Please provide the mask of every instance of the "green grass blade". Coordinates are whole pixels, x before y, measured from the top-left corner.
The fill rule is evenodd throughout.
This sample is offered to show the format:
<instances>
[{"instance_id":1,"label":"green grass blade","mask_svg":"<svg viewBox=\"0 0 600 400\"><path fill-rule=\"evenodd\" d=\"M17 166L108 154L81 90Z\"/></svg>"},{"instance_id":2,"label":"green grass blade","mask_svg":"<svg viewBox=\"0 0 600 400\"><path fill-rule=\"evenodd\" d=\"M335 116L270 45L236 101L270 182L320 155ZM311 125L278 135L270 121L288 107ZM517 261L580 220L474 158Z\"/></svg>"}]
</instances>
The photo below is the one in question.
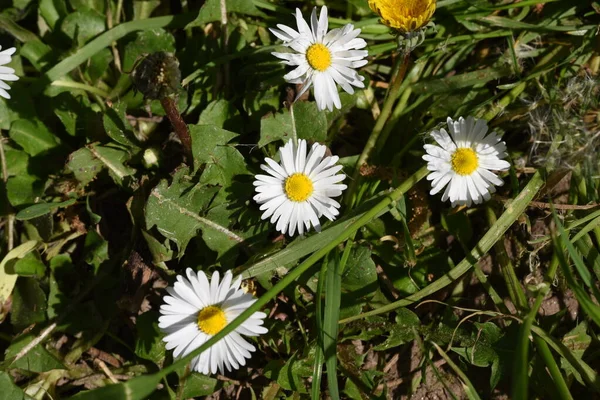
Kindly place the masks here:
<instances>
[{"instance_id":1,"label":"green grass blade","mask_svg":"<svg viewBox=\"0 0 600 400\"><path fill-rule=\"evenodd\" d=\"M556 389L556 393L561 400L572 400L573 398L566 383L554 358L551 353L547 343L538 336L534 336L533 339L537 350L543 359L552 378Z\"/></svg>"},{"instance_id":2,"label":"green grass blade","mask_svg":"<svg viewBox=\"0 0 600 400\"><path fill-rule=\"evenodd\" d=\"M581 359L575 356L568 347L566 347L563 343L544 331L544 330L534 325L533 325L530 330L542 339L559 355L564 358L580 373L582 378L591 389L600 394L600 381L597 372Z\"/></svg>"},{"instance_id":3,"label":"green grass blade","mask_svg":"<svg viewBox=\"0 0 600 400\"><path fill-rule=\"evenodd\" d=\"M442 348L436 344L437 343L432 342L433 345L442 357L452 369L460 378L463 382L463 388L468 398L472 400L481 400L475 388L467 376L454 362Z\"/></svg>"},{"instance_id":4,"label":"green grass blade","mask_svg":"<svg viewBox=\"0 0 600 400\"><path fill-rule=\"evenodd\" d=\"M337 376L337 339L339 327L339 318L341 299L341 284L340 263L339 254L335 254L334 259L329 262L327 266L326 291L325 307L323 329L323 340L325 360L327 371L327 376L329 395L332 400L339 400L340 397L339 392Z\"/></svg>"},{"instance_id":5,"label":"green grass blade","mask_svg":"<svg viewBox=\"0 0 600 400\"><path fill-rule=\"evenodd\" d=\"M311 400L320 400L322 375L323 371L324 354L323 349L323 321L324 323L323 314L322 301L323 289L326 278L327 264L327 256L323 263L319 274L317 286L316 300L315 304L316 308L315 312L316 322L316 331L317 341L313 371L311 391Z\"/></svg>"},{"instance_id":6,"label":"green grass blade","mask_svg":"<svg viewBox=\"0 0 600 400\"><path fill-rule=\"evenodd\" d=\"M405 298L371 311L341 320L342 324L364 318L389 312L401 307L404 307L422 299L455 282L464 274L471 269L474 264L489 251L494 244L503 237L504 234L523 212L542 186L544 182L540 172L536 172L527 185L515 199L508 205L506 210L497 221L486 233L478 243L465 258L454 268L449 272L426 287L418 292Z\"/></svg>"},{"instance_id":7,"label":"green grass blade","mask_svg":"<svg viewBox=\"0 0 600 400\"><path fill-rule=\"evenodd\" d=\"M72 55L57 64L42 75L38 82L32 89L33 92L42 90L48 84L67 74L99 52L103 49L110 46L114 42L133 32L141 30L147 30L168 27L172 28L185 26L195 18L195 15L188 14L173 16L165 16L127 22L119 25L111 29L100 35L78 50Z\"/></svg>"},{"instance_id":8,"label":"green grass blade","mask_svg":"<svg viewBox=\"0 0 600 400\"><path fill-rule=\"evenodd\" d=\"M374 218L379 216L388 211L388 207L392 202L397 200L428 174L426 167L422 167L411 177L398 186L392 193L385 193L372 200L367 202L344 218L342 218L321 232L304 239L295 241L282 250L273 255L264 258L247 267L242 267L244 271L238 271L245 278L253 277L273 270L282 265L292 263L309 254L322 249L324 243L328 243L336 238L343 237L343 241L351 237L356 231Z\"/></svg>"}]
</instances>

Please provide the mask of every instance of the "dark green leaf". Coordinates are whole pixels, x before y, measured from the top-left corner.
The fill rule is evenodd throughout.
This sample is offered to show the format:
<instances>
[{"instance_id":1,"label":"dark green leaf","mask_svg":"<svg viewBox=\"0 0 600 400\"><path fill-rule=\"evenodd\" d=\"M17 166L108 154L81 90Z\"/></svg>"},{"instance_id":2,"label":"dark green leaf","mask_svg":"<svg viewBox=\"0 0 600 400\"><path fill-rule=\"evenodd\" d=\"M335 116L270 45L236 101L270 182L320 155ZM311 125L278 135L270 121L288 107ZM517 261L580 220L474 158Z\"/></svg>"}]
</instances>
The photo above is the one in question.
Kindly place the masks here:
<instances>
[{"instance_id":1,"label":"dark green leaf","mask_svg":"<svg viewBox=\"0 0 600 400\"><path fill-rule=\"evenodd\" d=\"M8 199L12 206L16 207L33 203L44 194L44 182L33 176L27 175L20 175L18 176L14 176L9 178L6 186Z\"/></svg>"},{"instance_id":2,"label":"dark green leaf","mask_svg":"<svg viewBox=\"0 0 600 400\"><path fill-rule=\"evenodd\" d=\"M129 148L133 147L133 148L137 147L137 143L138 141L134 134L131 126L126 117L126 104L119 102L114 104L112 108L108 108L104 114L103 121L106 132L111 139L124 146Z\"/></svg>"},{"instance_id":3,"label":"dark green leaf","mask_svg":"<svg viewBox=\"0 0 600 400\"><path fill-rule=\"evenodd\" d=\"M415 336L415 332L417 332L421 324L418 316L408 309L401 308L397 310L396 323L390 332L384 343L373 348L376 350L386 350L403 344L413 340Z\"/></svg>"},{"instance_id":4,"label":"dark green leaf","mask_svg":"<svg viewBox=\"0 0 600 400\"><path fill-rule=\"evenodd\" d=\"M67 207L71 205L76 203L76 199L71 199L63 202L51 203L38 203L28 207L18 212L15 219L22 220L28 220L45 215L59 208Z\"/></svg>"},{"instance_id":5,"label":"dark green leaf","mask_svg":"<svg viewBox=\"0 0 600 400\"><path fill-rule=\"evenodd\" d=\"M13 123L9 132L9 136L18 144L31 156L35 156L39 154L55 148L59 145L55 137L46 127L41 121L31 120L18 120Z\"/></svg>"},{"instance_id":6,"label":"dark green leaf","mask_svg":"<svg viewBox=\"0 0 600 400\"><path fill-rule=\"evenodd\" d=\"M201 8L197 18L187 26L188 28L198 26L200 26L209 22L217 21L221 21L221 15L220 0L207 0ZM226 6L228 13L236 13L254 16L265 16L265 14L258 10L254 4L246 0L226 0Z\"/></svg>"},{"instance_id":7,"label":"dark green leaf","mask_svg":"<svg viewBox=\"0 0 600 400\"><path fill-rule=\"evenodd\" d=\"M123 61L123 70L128 72L132 71L137 59L144 55L162 51L174 53L175 51L175 39L173 35L161 28L139 31L134 34L134 39L130 41L124 46Z\"/></svg>"},{"instance_id":8,"label":"dark green leaf","mask_svg":"<svg viewBox=\"0 0 600 400\"><path fill-rule=\"evenodd\" d=\"M76 42L80 46L101 33L105 31L105 17L101 14L90 9L82 9L68 15L61 23L61 31Z\"/></svg>"},{"instance_id":9,"label":"dark green leaf","mask_svg":"<svg viewBox=\"0 0 600 400\"><path fill-rule=\"evenodd\" d=\"M24 393L18 386L14 384L9 374L0 370L0 391L6 400L32 400L32 398Z\"/></svg>"},{"instance_id":10,"label":"dark green leaf","mask_svg":"<svg viewBox=\"0 0 600 400\"><path fill-rule=\"evenodd\" d=\"M229 186L236 175L245 175L249 174L245 163L244 158L234 146L228 143L238 135L212 125L190 125L190 132L192 139L192 145L195 163L196 167L206 163L202 176L201 182L205 184Z\"/></svg>"},{"instance_id":11,"label":"dark green leaf","mask_svg":"<svg viewBox=\"0 0 600 400\"><path fill-rule=\"evenodd\" d=\"M87 234L85 240L84 246L85 262L93 266L96 273L103 262L107 261L109 259L108 252L108 242L101 237L95 230L90 230Z\"/></svg>"},{"instance_id":12,"label":"dark green leaf","mask_svg":"<svg viewBox=\"0 0 600 400\"><path fill-rule=\"evenodd\" d=\"M222 386L221 382L214 378L210 377L194 372L189 375L186 379L184 384L183 393L183 398L195 398L201 396L207 396L212 394L218 390Z\"/></svg>"},{"instance_id":13,"label":"dark green leaf","mask_svg":"<svg viewBox=\"0 0 600 400\"><path fill-rule=\"evenodd\" d=\"M69 157L67 164L67 168L74 174L76 179L84 186L93 181L98 174L104 167L104 163L94 156L90 150L84 147L72 153Z\"/></svg>"},{"instance_id":14,"label":"dark green leaf","mask_svg":"<svg viewBox=\"0 0 600 400\"><path fill-rule=\"evenodd\" d=\"M187 169L180 169L173 178L170 187L166 180L161 181L150 194L146 207L146 223L148 230L155 226L161 234L176 244L180 258L190 240L197 234L198 229L211 229L209 226L210 222L199 215L211 201L218 191L217 187L208 187L191 183Z\"/></svg>"},{"instance_id":15,"label":"dark green leaf","mask_svg":"<svg viewBox=\"0 0 600 400\"><path fill-rule=\"evenodd\" d=\"M13 266L14 273L18 274L20 276L28 276L43 277L45 274L46 268L45 264L41 261L37 252L31 252L20 259L16 261L16 262Z\"/></svg>"},{"instance_id":16,"label":"dark green leaf","mask_svg":"<svg viewBox=\"0 0 600 400\"><path fill-rule=\"evenodd\" d=\"M11 323L18 327L23 328L32 324L45 321L46 317L46 309L47 305L46 296L42 289L40 288L39 283L36 279L32 278L21 277L18 281L13 292L11 318Z\"/></svg>"},{"instance_id":17,"label":"dark green leaf","mask_svg":"<svg viewBox=\"0 0 600 400\"><path fill-rule=\"evenodd\" d=\"M162 339L163 334L161 332L158 327L158 320L159 314L154 311L148 311L138 316L136 320L136 325L137 335L135 347L135 352L137 356L154 362L159 365L162 365L165 357L165 345Z\"/></svg>"}]
</instances>

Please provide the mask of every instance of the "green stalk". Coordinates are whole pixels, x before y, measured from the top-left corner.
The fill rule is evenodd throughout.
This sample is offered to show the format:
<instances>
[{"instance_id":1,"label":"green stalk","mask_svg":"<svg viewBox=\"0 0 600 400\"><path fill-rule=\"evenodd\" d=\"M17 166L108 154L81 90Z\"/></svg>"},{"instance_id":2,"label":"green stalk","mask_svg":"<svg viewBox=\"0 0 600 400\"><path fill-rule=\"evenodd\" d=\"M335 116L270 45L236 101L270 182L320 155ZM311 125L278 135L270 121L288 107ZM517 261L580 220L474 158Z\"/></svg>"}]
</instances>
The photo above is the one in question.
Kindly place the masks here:
<instances>
[{"instance_id":1,"label":"green stalk","mask_svg":"<svg viewBox=\"0 0 600 400\"><path fill-rule=\"evenodd\" d=\"M360 176L360 172L362 165L366 163L373 152L377 143L379 137L392 111L394 105L401 92L402 83L406 74L410 58L410 52L405 52L402 59L402 63L389 91L388 95L384 102L382 109L368 140L363 149L363 150L356 163L352 178L348 190L345 195L345 203L348 205L352 203L353 197L358 185Z\"/></svg>"},{"instance_id":2,"label":"green stalk","mask_svg":"<svg viewBox=\"0 0 600 400\"><path fill-rule=\"evenodd\" d=\"M546 365L550 374L553 379L559 398L563 400L572 400L573 398L568 387L552 354L547 343L538 336L534 334L533 338L535 345L538 351Z\"/></svg>"},{"instance_id":3,"label":"green stalk","mask_svg":"<svg viewBox=\"0 0 600 400\"><path fill-rule=\"evenodd\" d=\"M529 203L534 197L545 182L538 170L532 177L528 184L521 192L517 198L507 205L507 209L497 221L486 233L478 243L465 258L454 268L446 274L423 289L416 293L398 301L371 311L344 319L340 321L341 325L347 323L364 318L390 312L398 308L407 306L416 302L438 291L456 281L463 275L472 268L473 265L490 250L495 243L502 238L504 234L508 229L524 211Z\"/></svg>"},{"instance_id":4,"label":"green stalk","mask_svg":"<svg viewBox=\"0 0 600 400\"><path fill-rule=\"evenodd\" d=\"M77 89L84 90L97 95L105 99L109 97L109 93L106 92L101 89L82 83L73 81L61 80L56 80L51 83L52 86L63 87Z\"/></svg>"},{"instance_id":5,"label":"green stalk","mask_svg":"<svg viewBox=\"0 0 600 400\"><path fill-rule=\"evenodd\" d=\"M514 379L512 383L512 398L516 400L528 400L529 364L529 338L535 317L542 303L544 296L538 296L534 305L526 317L521 326L519 334L519 340L517 344L516 355L514 365Z\"/></svg>"},{"instance_id":6,"label":"green stalk","mask_svg":"<svg viewBox=\"0 0 600 400\"><path fill-rule=\"evenodd\" d=\"M326 277L327 265L327 259L326 257L320 270L317 285L316 300L315 302L316 310L315 314L317 331L317 343L316 347L311 390L311 400L320 400L322 375L323 371L324 354L323 349L323 315L322 300L323 288Z\"/></svg>"},{"instance_id":7,"label":"green stalk","mask_svg":"<svg viewBox=\"0 0 600 400\"><path fill-rule=\"evenodd\" d=\"M508 290L511 300L516 307L521 311L528 309L527 299L514 270L514 267L506 252L503 241L498 241L494 246L498 262L500 266L502 275ZM491 207L486 207L487 217L489 224L493 224L496 223L497 219L495 212Z\"/></svg>"}]
</instances>

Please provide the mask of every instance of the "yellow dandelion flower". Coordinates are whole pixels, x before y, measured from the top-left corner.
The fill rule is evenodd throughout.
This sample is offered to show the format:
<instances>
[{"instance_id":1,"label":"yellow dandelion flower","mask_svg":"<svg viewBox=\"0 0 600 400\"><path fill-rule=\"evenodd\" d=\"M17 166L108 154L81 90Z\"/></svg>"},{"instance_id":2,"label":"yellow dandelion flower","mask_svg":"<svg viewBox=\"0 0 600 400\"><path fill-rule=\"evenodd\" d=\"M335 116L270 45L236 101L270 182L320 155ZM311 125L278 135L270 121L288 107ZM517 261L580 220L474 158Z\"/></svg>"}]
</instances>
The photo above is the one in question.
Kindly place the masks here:
<instances>
[{"instance_id":1,"label":"yellow dandelion flower","mask_svg":"<svg viewBox=\"0 0 600 400\"><path fill-rule=\"evenodd\" d=\"M396 30L402 33L408 33L413 32L423 27L428 23L436 9L436 0L369 0L368 3L370 8L381 17L381 22L387 26Z\"/></svg>"}]
</instances>

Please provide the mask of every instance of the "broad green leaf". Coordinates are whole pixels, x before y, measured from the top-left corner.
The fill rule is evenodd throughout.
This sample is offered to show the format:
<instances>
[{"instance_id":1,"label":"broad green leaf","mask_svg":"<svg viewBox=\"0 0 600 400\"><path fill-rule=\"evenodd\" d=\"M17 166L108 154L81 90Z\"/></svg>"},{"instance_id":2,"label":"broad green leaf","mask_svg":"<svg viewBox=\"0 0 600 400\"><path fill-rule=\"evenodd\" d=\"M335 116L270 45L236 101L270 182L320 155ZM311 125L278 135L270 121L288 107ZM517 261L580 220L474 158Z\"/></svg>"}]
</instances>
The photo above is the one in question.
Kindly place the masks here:
<instances>
[{"instance_id":1,"label":"broad green leaf","mask_svg":"<svg viewBox=\"0 0 600 400\"><path fill-rule=\"evenodd\" d=\"M155 238L149 233L143 230L142 229L142 234L148 246L149 251L152 255L152 261L156 264L167 261L173 259L173 251L168 245L168 240L165 241L165 243L162 243Z\"/></svg>"},{"instance_id":2,"label":"broad green leaf","mask_svg":"<svg viewBox=\"0 0 600 400\"><path fill-rule=\"evenodd\" d=\"M92 9L101 14L104 14L106 11L106 2L102 0L69 0L70 5L74 9L86 9L84 8Z\"/></svg>"},{"instance_id":3,"label":"broad green leaf","mask_svg":"<svg viewBox=\"0 0 600 400\"><path fill-rule=\"evenodd\" d=\"M102 128L98 122L100 119L100 114L93 111L90 106L90 103L87 96L76 96L69 92L64 92L53 98L53 111L63 124L68 134L75 137L86 137L91 139L89 140L99 139L103 133Z\"/></svg>"},{"instance_id":4,"label":"broad green leaf","mask_svg":"<svg viewBox=\"0 0 600 400\"><path fill-rule=\"evenodd\" d=\"M209 187L195 184L190 182L187 169L180 169L173 178L170 186L166 180L162 180L151 192L147 202L145 215L147 228L151 229L154 225L162 235L176 244L178 251L178 257L182 257L185 249L190 240L195 237L199 229L222 228L209 220L200 216L204 211L218 191L218 187Z\"/></svg>"},{"instance_id":5,"label":"broad green leaf","mask_svg":"<svg viewBox=\"0 0 600 400\"><path fill-rule=\"evenodd\" d=\"M220 21L221 19L221 15L220 0L207 0L201 8L197 18L192 22L188 24L186 28L192 28L190 27L200 26L209 22ZM261 17L266 15L257 9L253 2L246 0L226 0L226 5L228 13L235 13Z\"/></svg>"},{"instance_id":6,"label":"broad green leaf","mask_svg":"<svg viewBox=\"0 0 600 400\"><path fill-rule=\"evenodd\" d=\"M155 29L140 31L132 35L133 39L127 42L124 47L123 58L123 70L128 72L132 71L136 62L140 56L160 51L175 53L175 39L173 35L161 28L157 28Z\"/></svg>"},{"instance_id":7,"label":"broad green leaf","mask_svg":"<svg viewBox=\"0 0 600 400\"><path fill-rule=\"evenodd\" d=\"M182 398L196 398L200 396L206 396L210 395L214 393L222 387L221 381L211 377L194 372L186 378L184 385Z\"/></svg>"},{"instance_id":8,"label":"broad green leaf","mask_svg":"<svg viewBox=\"0 0 600 400\"><path fill-rule=\"evenodd\" d=\"M299 354L296 352L287 360L275 360L268 363L264 369L264 374L267 378L277 382L284 389L298 392L304 394L308 392L304 379L312 375L312 365L309 360L299 358Z\"/></svg>"},{"instance_id":9,"label":"broad green leaf","mask_svg":"<svg viewBox=\"0 0 600 400\"><path fill-rule=\"evenodd\" d=\"M310 142L323 142L327 140L327 132L328 124L326 114L324 111L319 111L315 102L296 102L293 106L294 117L297 135L298 139L305 139Z\"/></svg>"},{"instance_id":10,"label":"broad green leaf","mask_svg":"<svg viewBox=\"0 0 600 400\"><path fill-rule=\"evenodd\" d=\"M93 155L89 148L84 147L70 154L67 164L67 169L71 171L79 182L84 186L94 180L98 174L104 167L104 163Z\"/></svg>"},{"instance_id":11,"label":"broad green leaf","mask_svg":"<svg viewBox=\"0 0 600 400\"><path fill-rule=\"evenodd\" d=\"M30 396L26 395L17 385L15 385L12 379L8 373L0 371L0 392L6 399L15 400L33 400Z\"/></svg>"},{"instance_id":12,"label":"broad green leaf","mask_svg":"<svg viewBox=\"0 0 600 400\"><path fill-rule=\"evenodd\" d=\"M50 260L50 272L49 283L48 304L47 308L48 318L55 318L65 309L67 305L68 292L65 294L63 290L67 283L75 277L73 273L74 267L71 258L68 254L58 254Z\"/></svg>"},{"instance_id":13,"label":"broad green leaf","mask_svg":"<svg viewBox=\"0 0 600 400\"><path fill-rule=\"evenodd\" d=\"M7 171L7 176L9 177L13 176L26 175L29 161L29 156L23 150L17 149L6 143L3 146L6 165ZM0 176L2 176L2 169L0 169ZM0 117L1 120L1 114Z\"/></svg>"},{"instance_id":14,"label":"broad green leaf","mask_svg":"<svg viewBox=\"0 0 600 400\"><path fill-rule=\"evenodd\" d=\"M26 254L23 258L19 259L14 263L13 268L14 273L20 276L33 276L41 278L45 276L46 267L44 263L40 260L39 255L33 252L29 252L31 253Z\"/></svg>"},{"instance_id":15,"label":"broad green leaf","mask_svg":"<svg viewBox=\"0 0 600 400\"><path fill-rule=\"evenodd\" d=\"M562 338L562 342L570 351L573 356L578 360L582 360L585 352L590 346L592 342L592 338L587 334L588 325L585 321L581 321L576 327L569 332ZM579 371L565 358L560 359L562 369L568 374L573 374L577 381L584 385L586 385Z\"/></svg>"},{"instance_id":16,"label":"broad green leaf","mask_svg":"<svg viewBox=\"0 0 600 400\"><path fill-rule=\"evenodd\" d=\"M351 254L348 260L347 265L342 276L341 287L343 291L349 292L353 298L362 297L372 294L378 288L378 278L375 264L372 259L371 251L366 247L360 246L352 249Z\"/></svg>"},{"instance_id":17,"label":"broad green leaf","mask_svg":"<svg viewBox=\"0 0 600 400\"><path fill-rule=\"evenodd\" d=\"M109 66L114 60L112 52L109 48L105 48L91 57L89 62L85 69L85 73L88 78L91 82L95 83L109 71L110 71Z\"/></svg>"},{"instance_id":18,"label":"broad green leaf","mask_svg":"<svg viewBox=\"0 0 600 400\"><path fill-rule=\"evenodd\" d=\"M47 214L59 208L67 207L76 203L76 199L72 199L61 202L49 203L38 203L28 207L18 212L16 216L16 220L28 220L42 216Z\"/></svg>"},{"instance_id":19,"label":"broad green leaf","mask_svg":"<svg viewBox=\"0 0 600 400\"><path fill-rule=\"evenodd\" d=\"M202 238L210 249L217 252L219 262L224 266L232 266L240 252L234 249L239 246L239 242L233 240L228 236L221 234L216 230L202 230ZM233 223L236 210L231 199L232 194L223 189L216 194L206 215L207 219L227 228ZM225 259L223 257L227 255Z\"/></svg>"},{"instance_id":20,"label":"broad green leaf","mask_svg":"<svg viewBox=\"0 0 600 400\"><path fill-rule=\"evenodd\" d=\"M136 170L124 164L130 159L129 153L117 147L106 145L108 146L96 145L91 145L87 147L90 150L94 157L101 161L108 170L109 174L118 185L123 186L127 186L131 183L130 181L133 174L135 174Z\"/></svg>"},{"instance_id":21,"label":"broad green leaf","mask_svg":"<svg viewBox=\"0 0 600 400\"><path fill-rule=\"evenodd\" d=\"M150 17L153 11L160 5L161 1L159 0L145 0L143 1L137 1L133 3L134 16L134 20L142 20Z\"/></svg>"},{"instance_id":22,"label":"broad green leaf","mask_svg":"<svg viewBox=\"0 0 600 400\"><path fill-rule=\"evenodd\" d=\"M37 199L43 195L44 191L44 182L34 176L28 175L19 175L17 176L13 176L9 178L6 186L7 188L7 194L9 202L15 207L34 203Z\"/></svg>"},{"instance_id":23,"label":"broad green leaf","mask_svg":"<svg viewBox=\"0 0 600 400\"><path fill-rule=\"evenodd\" d=\"M216 100L208 104L199 117L198 125L213 125L220 128L239 132L243 126L243 120L239 114L238 110L229 102L221 99L222 100Z\"/></svg>"},{"instance_id":24,"label":"broad green leaf","mask_svg":"<svg viewBox=\"0 0 600 400\"><path fill-rule=\"evenodd\" d=\"M166 351L165 348L165 344L162 340L163 335L158 327L158 320L159 314L156 312L151 310L139 315L136 320L136 329L137 333L135 345L135 352L138 357L152 361L160 366L164 360Z\"/></svg>"},{"instance_id":25,"label":"broad green leaf","mask_svg":"<svg viewBox=\"0 0 600 400\"><path fill-rule=\"evenodd\" d=\"M84 261L94 267L94 271L97 273L100 267L103 263L109 259L108 250L108 242L104 239L94 230L90 230L87 234L85 239L84 248Z\"/></svg>"},{"instance_id":26,"label":"broad green leaf","mask_svg":"<svg viewBox=\"0 0 600 400\"><path fill-rule=\"evenodd\" d=\"M471 225L470 220L467 215L463 211L458 213L442 213L442 224L443 228L447 230L451 234L457 237L457 238L463 245L468 246L470 241L472 237L472 229Z\"/></svg>"},{"instance_id":27,"label":"broad green leaf","mask_svg":"<svg viewBox=\"0 0 600 400\"><path fill-rule=\"evenodd\" d=\"M34 278L22 277L17 283L14 289L12 297L11 322L15 327L21 329L33 324L46 321L46 312L47 302L45 293L40 287L39 282Z\"/></svg>"},{"instance_id":28,"label":"broad green leaf","mask_svg":"<svg viewBox=\"0 0 600 400\"><path fill-rule=\"evenodd\" d=\"M288 139L293 138L293 129L294 129L289 111L285 108L282 112L270 115L261 120L260 137L258 144L260 148L268 144L280 140L287 142Z\"/></svg>"},{"instance_id":29,"label":"broad green leaf","mask_svg":"<svg viewBox=\"0 0 600 400\"><path fill-rule=\"evenodd\" d=\"M8 298L12 292L16 282L17 276L12 269L12 266L16 259L20 259L30 252L38 246L38 242L33 240L24 243L11 250L2 260L0 263L0 304L3 304Z\"/></svg>"},{"instance_id":30,"label":"broad green leaf","mask_svg":"<svg viewBox=\"0 0 600 400\"><path fill-rule=\"evenodd\" d=\"M295 136L299 139L305 139L310 142L321 142L326 141L328 124L325 112L318 111L315 102L298 102L293 105L293 116L289 109L285 109L279 113L271 115L261 120L261 126L259 144L260 148L274 141L281 140L285 142L290 138Z\"/></svg>"},{"instance_id":31,"label":"broad green leaf","mask_svg":"<svg viewBox=\"0 0 600 400\"><path fill-rule=\"evenodd\" d=\"M137 145L138 141L134 134L131 126L126 117L126 103L119 102L114 104L112 108L108 108L104 114L103 119L104 127L108 136L116 142L128 148L134 147L132 148L138 147Z\"/></svg>"},{"instance_id":32,"label":"broad green leaf","mask_svg":"<svg viewBox=\"0 0 600 400\"><path fill-rule=\"evenodd\" d=\"M64 19L60 25L62 32L77 43L79 47L88 41L106 30L105 23L106 19L102 14L90 9L83 9L70 14Z\"/></svg>"},{"instance_id":33,"label":"broad green leaf","mask_svg":"<svg viewBox=\"0 0 600 400\"><path fill-rule=\"evenodd\" d=\"M72 399L77 400L145 400L156 388L156 387L163 378L162 374L152 374L138 377L130 381L124 383L108 385L95 390L82 391L71 397Z\"/></svg>"},{"instance_id":34,"label":"broad green leaf","mask_svg":"<svg viewBox=\"0 0 600 400\"><path fill-rule=\"evenodd\" d=\"M195 164L198 168L201 164L206 164L201 179L201 183L215 185L229 186L236 175L249 175L244 158L232 144L228 144L237 134L217 127L212 125L190 125L190 132L192 139L192 146Z\"/></svg>"},{"instance_id":35,"label":"broad green leaf","mask_svg":"<svg viewBox=\"0 0 600 400\"><path fill-rule=\"evenodd\" d=\"M34 156L55 148L59 145L55 137L40 120L21 120L14 121L9 132L9 136L24 149L27 154Z\"/></svg>"},{"instance_id":36,"label":"broad green leaf","mask_svg":"<svg viewBox=\"0 0 600 400\"><path fill-rule=\"evenodd\" d=\"M382 344L374 347L375 350L386 350L403 344L412 341L415 336L415 330L417 333L421 324L418 316L408 309L402 308L397 310L397 314L395 319L396 323L389 333L389 335Z\"/></svg>"}]
</instances>

